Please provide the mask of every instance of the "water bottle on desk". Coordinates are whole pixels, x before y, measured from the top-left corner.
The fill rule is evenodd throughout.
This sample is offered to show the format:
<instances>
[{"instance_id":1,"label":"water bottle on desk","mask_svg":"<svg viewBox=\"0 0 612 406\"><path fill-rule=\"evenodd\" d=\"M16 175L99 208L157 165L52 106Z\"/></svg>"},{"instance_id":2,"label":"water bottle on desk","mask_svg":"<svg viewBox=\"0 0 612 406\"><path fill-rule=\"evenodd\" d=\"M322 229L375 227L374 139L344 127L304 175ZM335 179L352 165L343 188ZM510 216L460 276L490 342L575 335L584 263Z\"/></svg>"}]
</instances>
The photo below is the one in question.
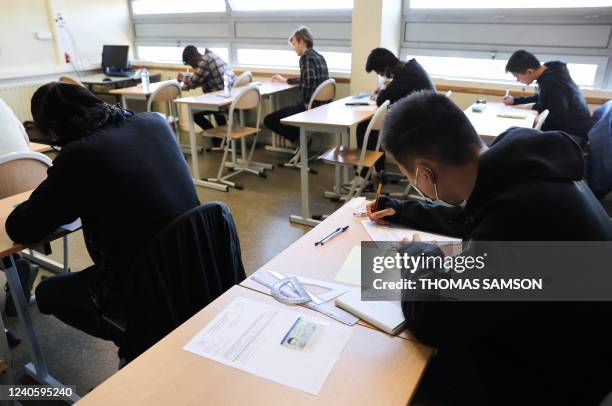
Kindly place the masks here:
<instances>
[{"instance_id":1,"label":"water bottle on desk","mask_svg":"<svg viewBox=\"0 0 612 406\"><path fill-rule=\"evenodd\" d=\"M144 67L141 71L141 79L142 87L143 91L148 92L149 90L150 79L150 75L149 71L145 68Z\"/></svg>"},{"instance_id":2,"label":"water bottle on desk","mask_svg":"<svg viewBox=\"0 0 612 406\"><path fill-rule=\"evenodd\" d=\"M224 90L223 95L226 97L230 97L231 95L232 82L233 72L229 69L225 69L223 77L224 85Z\"/></svg>"}]
</instances>

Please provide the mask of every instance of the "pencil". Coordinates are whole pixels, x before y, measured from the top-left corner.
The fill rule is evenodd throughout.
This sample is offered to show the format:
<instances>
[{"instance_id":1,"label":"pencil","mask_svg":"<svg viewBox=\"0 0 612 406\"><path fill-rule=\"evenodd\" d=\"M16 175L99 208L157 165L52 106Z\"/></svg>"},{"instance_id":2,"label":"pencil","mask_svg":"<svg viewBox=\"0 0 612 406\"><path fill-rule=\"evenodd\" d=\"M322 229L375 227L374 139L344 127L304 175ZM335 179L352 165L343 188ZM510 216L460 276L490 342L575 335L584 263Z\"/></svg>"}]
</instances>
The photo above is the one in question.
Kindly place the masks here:
<instances>
[{"instance_id":1,"label":"pencil","mask_svg":"<svg viewBox=\"0 0 612 406\"><path fill-rule=\"evenodd\" d=\"M379 211L378 210L379 200L381 195L382 187L382 182L379 182L378 185L376 193L375 200L373 208L373 212Z\"/></svg>"}]
</instances>

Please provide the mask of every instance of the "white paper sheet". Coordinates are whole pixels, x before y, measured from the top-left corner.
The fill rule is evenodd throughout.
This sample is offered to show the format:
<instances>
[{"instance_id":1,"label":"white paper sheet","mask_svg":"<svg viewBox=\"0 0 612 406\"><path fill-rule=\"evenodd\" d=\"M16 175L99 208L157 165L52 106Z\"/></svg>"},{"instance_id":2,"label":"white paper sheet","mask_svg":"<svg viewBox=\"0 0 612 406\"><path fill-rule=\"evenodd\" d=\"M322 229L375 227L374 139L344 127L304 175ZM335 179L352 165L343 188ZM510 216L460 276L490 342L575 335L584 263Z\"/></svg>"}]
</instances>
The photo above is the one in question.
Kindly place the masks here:
<instances>
[{"instance_id":1,"label":"white paper sheet","mask_svg":"<svg viewBox=\"0 0 612 406\"><path fill-rule=\"evenodd\" d=\"M380 225L370 220L363 220L361 223L370 236L375 241L400 241L405 238L406 239L411 240L415 234L419 235L421 241L450 242L459 242L462 240L450 237L416 230L403 226L394 224L390 225Z\"/></svg>"},{"instance_id":2,"label":"white paper sheet","mask_svg":"<svg viewBox=\"0 0 612 406\"><path fill-rule=\"evenodd\" d=\"M189 342L185 345L184 349L198 355L276 382L316 395L318 394L349 339L352 333L352 328L335 322L297 312L281 304L273 305L240 297L235 299ZM316 324L316 331L303 349L287 347L288 332L295 331L295 323L305 323Z\"/></svg>"},{"instance_id":3,"label":"white paper sheet","mask_svg":"<svg viewBox=\"0 0 612 406\"><path fill-rule=\"evenodd\" d=\"M361 248L362 247L358 246L353 247L339 271L335 277L335 281L352 285L361 286Z\"/></svg>"}]
</instances>

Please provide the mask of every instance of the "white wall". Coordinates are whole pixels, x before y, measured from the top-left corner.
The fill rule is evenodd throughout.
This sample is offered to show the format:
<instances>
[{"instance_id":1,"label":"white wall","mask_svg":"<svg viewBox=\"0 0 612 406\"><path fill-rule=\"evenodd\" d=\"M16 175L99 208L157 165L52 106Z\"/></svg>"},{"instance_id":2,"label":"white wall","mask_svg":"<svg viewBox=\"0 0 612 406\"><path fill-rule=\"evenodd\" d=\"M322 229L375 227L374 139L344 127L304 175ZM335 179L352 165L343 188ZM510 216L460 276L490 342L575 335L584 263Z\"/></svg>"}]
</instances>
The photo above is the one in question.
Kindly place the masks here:
<instances>
[{"instance_id":1,"label":"white wall","mask_svg":"<svg viewBox=\"0 0 612 406\"><path fill-rule=\"evenodd\" d=\"M12 1L4 0L2 4L0 22L0 80L40 75L46 75L69 71L71 67L63 61L63 50L69 49L69 44L60 40L68 37L59 31L54 21L58 11L62 14L73 37L86 68L90 69L94 66L99 66L102 44L133 44L132 24L129 17L128 0L30 0ZM35 38L35 32L52 32L53 40L39 40Z\"/></svg>"}]
</instances>

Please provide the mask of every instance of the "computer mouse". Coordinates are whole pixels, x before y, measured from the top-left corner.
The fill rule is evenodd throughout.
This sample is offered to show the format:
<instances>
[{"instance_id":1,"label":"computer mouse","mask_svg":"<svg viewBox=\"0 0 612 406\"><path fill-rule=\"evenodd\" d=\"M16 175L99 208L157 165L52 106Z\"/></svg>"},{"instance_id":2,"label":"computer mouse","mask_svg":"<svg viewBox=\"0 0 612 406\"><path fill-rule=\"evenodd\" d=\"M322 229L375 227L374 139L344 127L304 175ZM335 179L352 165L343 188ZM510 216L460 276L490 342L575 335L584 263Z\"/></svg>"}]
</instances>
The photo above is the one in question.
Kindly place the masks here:
<instances>
[{"instance_id":1,"label":"computer mouse","mask_svg":"<svg viewBox=\"0 0 612 406\"><path fill-rule=\"evenodd\" d=\"M105 81L110 81L113 79L106 77L101 80Z\"/></svg>"}]
</instances>

